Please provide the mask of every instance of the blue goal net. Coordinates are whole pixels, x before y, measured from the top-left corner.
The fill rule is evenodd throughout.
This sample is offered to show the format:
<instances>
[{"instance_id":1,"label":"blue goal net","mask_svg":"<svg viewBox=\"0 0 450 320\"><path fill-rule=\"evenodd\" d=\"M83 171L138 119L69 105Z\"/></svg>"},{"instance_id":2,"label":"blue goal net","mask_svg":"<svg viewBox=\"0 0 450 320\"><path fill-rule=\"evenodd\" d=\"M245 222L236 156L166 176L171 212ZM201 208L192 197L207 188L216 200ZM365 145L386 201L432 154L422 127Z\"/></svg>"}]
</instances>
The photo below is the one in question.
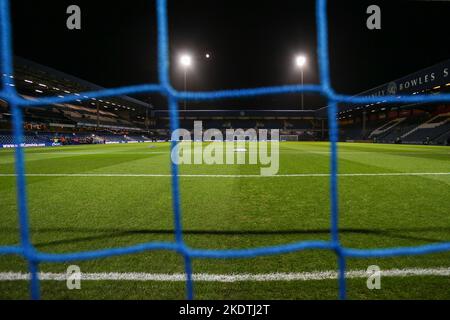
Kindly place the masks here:
<instances>
[{"instance_id":1,"label":"blue goal net","mask_svg":"<svg viewBox=\"0 0 450 320\"><path fill-rule=\"evenodd\" d=\"M172 87L169 77L169 46L167 0L156 0L157 19L158 71L159 83L136 85L68 95L63 97L44 97L32 100L25 99L18 94L14 86L11 24L9 0L0 0L1 73L8 76L3 77L0 98L8 103L12 110L14 142L17 146L15 150L15 162L20 239L20 245L0 246L0 255L20 255L27 261L30 275L30 293L32 299L40 299L39 263L57 263L105 258L115 256L126 255L153 250L168 250L176 252L184 257L184 263L186 279L186 299L194 299L194 291L192 273L192 259L218 259L251 258L262 256L277 255L313 249L324 249L333 251L338 259L339 299L346 299L346 258L365 258L419 255L450 251L450 242L439 243L413 247L403 247L376 249L357 249L345 247L341 244L339 234L338 184L338 122L336 116L339 103L366 104L381 102L388 104L400 103L450 102L450 94L371 97L353 97L336 93L331 86L330 81L327 15L327 0L316 0L316 20L318 32L318 45L317 52L319 60L320 85L291 85L206 92L179 92ZM331 154L330 173L330 229L331 237L329 241L305 241L275 246L230 250L208 250L192 248L184 242L183 233L178 167L175 163L171 161L171 185L175 241L171 242L148 242L125 247L110 248L99 250L59 254L40 252L31 242L27 201L27 193L23 149L20 147L23 141L23 109L96 98L145 93L158 93L168 98L171 132L179 127L178 109L180 100L212 101L222 99L293 93L302 92L319 93L329 100L328 119ZM171 148L175 147L177 142L171 141Z\"/></svg>"}]
</instances>

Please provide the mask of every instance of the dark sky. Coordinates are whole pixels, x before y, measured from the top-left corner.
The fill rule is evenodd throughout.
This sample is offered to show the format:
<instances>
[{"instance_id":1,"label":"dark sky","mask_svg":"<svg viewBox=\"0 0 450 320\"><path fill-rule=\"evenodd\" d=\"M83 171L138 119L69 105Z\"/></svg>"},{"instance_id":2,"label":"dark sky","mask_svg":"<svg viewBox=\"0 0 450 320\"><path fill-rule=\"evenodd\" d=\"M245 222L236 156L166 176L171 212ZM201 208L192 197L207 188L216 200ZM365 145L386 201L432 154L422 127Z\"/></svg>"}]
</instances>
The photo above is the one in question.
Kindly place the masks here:
<instances>
[{"instance_id":1,"label":"dark sky","mask_svg":"<svg viewBox=\"0 0 450 320\"><path fill-rule=\"evenodd\" d=\"M209 90L300 83L300 72L294 68L294 58L297 53L305 53L309 59L305 74L305 83L318 83L316 51L315 1L305 0L169 0L169 19L173 86L183 89L183 75L177 61L180 52L190 52L194 57L194 66L188 76L188 89L193 90ZM71 74L105 87L156 82L156 14L154 0L107 1L103 0L12 0L15 55L17 55ZM450 58L450 43L448 39L450 14L450 1L399 1L329 0L330 48L332 83L336 90L343 93L354 94ZM190 103L189 108L228 108L297 109L301 100L298 94L223 102ZM82 12L82 31L69 31L66 27L66 7L71 4L80 5ZM378 4L382 10L382 30L371 31L366 28L366 7L371 4ZM306 96L305 106L312 109L325 105L326 101L316 96ZM165 100L157 96L144 97L140 99L150 99L157 109L165 108ZM213 57L208 60L203 56L208 52Z\"/></svg>"}]
</instances>

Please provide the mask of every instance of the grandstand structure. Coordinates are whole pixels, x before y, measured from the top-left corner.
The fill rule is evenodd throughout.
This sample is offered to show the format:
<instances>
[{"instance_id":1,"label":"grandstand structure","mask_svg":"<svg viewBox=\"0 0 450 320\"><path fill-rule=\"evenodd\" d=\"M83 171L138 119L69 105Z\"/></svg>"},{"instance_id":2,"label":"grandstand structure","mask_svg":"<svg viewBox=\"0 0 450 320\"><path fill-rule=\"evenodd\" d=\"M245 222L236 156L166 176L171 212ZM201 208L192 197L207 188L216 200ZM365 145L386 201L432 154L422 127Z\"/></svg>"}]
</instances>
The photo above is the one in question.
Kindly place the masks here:
<instances>
[{"instance_id":1,"label":"grandstand structure","mask_svg":"<svg viewBox=\"0 0 450 320\"><path fill-rule=\"evenodd\" d=\"M383 104L382 96L407 94L411 95L424 94L436 95L450 92L450 59L429 67L359 94L356 97L368 96L381 98L380 102L363 105L344 104L340 106L338 117L340 124L340 141L369 141L383 143L450 145L450 105L445 103L437 104L431 104L427 102L413 103Z\"/></svg>"},{"instance_id":2,"label":"grandstand structure","mask_svg":"<svg viewBox=\"0 0 450 320\"><path fill-rule=\"evenodd\" d=\"M356 95L355 97L379 97L381 101L364 105L340 103L338 117L340 125L339 141L389 143L450 145L450 105L443 103L439 104L425 103L383 103L382 97L386 96L428 94L432 95L450 92L450 59L384 84ZM280 129L280 135L287 136L296 136L295 141L323 141L328 140L327 111L328 107L324 107L317 110L283 110L283 108L272 110L265 109L259 110L179 110L180 127L191 130L195 121L201 121L205 129L213 128L222 130L239 128L246 129ZM157 110L151 114L155 119L153 130L157 131L160 136L169 136L169 112L165 110Z\"/></svg>"},{"instance_id":3,"label":"grandstand structure","mask_svg":"<svg viewBox=\"0 0 450 320\"><path fill-rule=\"evenodd\" d=\"M25 146L45 146L71 144L116 143L159 141L170 141L170 115L167 109L155 109L151 104L126 96L101 99L80 97L78 101L24 109L26 135ZM367 142L450 145L450 105L425 103L397 104L378 102L364 105L339 104L340 141L363 141ZM180 127L193 131L194 121L201 121L204 129L218 129L224 132L228 129L280 129L280 135L295 138L294 141L326 141L329 137L328 133L327 106L316 110L295 110L282 107L278 109L245 110L237 108L217 110L179 110ZM23 97L31 100L45 96L62 96L103 89L99 86L73 76L16 56L14 60L14 75L1 75L5 77L14 77L16 89ZM450 59L430 67L361 93L354 97L380 97L401 94L437 94L450 92ZM14 147L11 129L11 113L7 104L0 99L0 147Z\"/></svg>"},{"instance_id":4,"label":"grandstand structure","mask_svg":"<svg viewBox=\"0 0 450 320\"><path fill-rule=\"evenodd\" d=\"M257 110L235 110L188 110L184 111L180 110L180 126L185 129L192 131L194 126L194 121L201 121L204 130L211 129L216 129L221 130L224 135L227 129L253 129L257 130L261 129L265 129L269 130L276 129L280 130L280 135L288 135L297 136L299 141L318 141L325 140L328 134L327 132L326 117L318 116L314 110L271 110L267 109ZM170 123L170 118L167 110L157 110L154 112L156 131L160 134L167 134Z\"/></svg>"},{"instance_id":5,"label":"grandstand structure","mask_svg":"<svg viewBox=\"0 0 450 320\"><path fill-rule=\"evenodd\" d=\"M32 100L44 96L56 96L63 97L70 94L79 95L80 99L74 102L24 109L24 116L26 133L24 142L28 146L42 146L68 144L137 142L149 140L147 136L149 122L148 115L149 104L127 96L101 99L92 98L87 100L78 93L83 92L102 89L102 87L76 77L19 57L14 58L14 75L2 74L2 77L14 78L16 90L22 97ZM9 107L4 101L0 100L0 146L13 146L13 140L11 132L11 113Z\"/></svg>"}]
</instances>

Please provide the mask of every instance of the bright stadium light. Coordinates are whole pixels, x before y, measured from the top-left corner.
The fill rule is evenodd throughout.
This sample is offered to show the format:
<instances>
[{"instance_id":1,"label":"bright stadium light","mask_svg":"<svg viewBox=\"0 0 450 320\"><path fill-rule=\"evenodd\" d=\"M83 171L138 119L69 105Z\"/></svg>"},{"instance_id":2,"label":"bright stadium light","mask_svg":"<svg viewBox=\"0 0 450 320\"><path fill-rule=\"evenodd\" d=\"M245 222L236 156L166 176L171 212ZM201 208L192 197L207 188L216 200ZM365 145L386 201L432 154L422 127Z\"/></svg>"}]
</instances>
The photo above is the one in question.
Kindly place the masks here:
<instances>
[{"instance_id":1,"label":"bright stadium light","mask_svg":"<svg viewBox=\"0 0 450 320\"><path fill-rule=\"evenodd\" d=\"M306 63L306 57L302 55L296 57L296 63L297 67L302 68Z\"/></svg>"},{"instance_id":2,"label":"bright stadium light","mask_svg":"<svg viewBox=\"0 0 450 320\"><path fill-rule=\"evenodd\" d=\"M192 59L190 55L182 55L180 58L180 62L182 66L186 68L187 67L191 66L192 62Z\"/></svg>"}]
</instances>

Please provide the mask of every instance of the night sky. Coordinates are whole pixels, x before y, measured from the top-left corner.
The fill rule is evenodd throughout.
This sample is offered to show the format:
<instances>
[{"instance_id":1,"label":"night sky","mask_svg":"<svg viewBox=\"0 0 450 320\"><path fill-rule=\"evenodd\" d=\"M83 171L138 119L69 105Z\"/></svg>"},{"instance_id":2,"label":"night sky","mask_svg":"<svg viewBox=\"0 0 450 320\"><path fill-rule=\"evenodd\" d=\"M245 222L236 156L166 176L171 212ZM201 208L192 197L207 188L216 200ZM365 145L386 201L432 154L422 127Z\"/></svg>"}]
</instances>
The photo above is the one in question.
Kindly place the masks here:
<instances>
[{"instance_id":1,"label":"night sky","mask_svg":"<svg viewBox=\"0 0 450 320\"><path fill-rule=\"evenodd\" d=\"M308 65L305 71L305 83L318 83L316 50L315 1L280 0L169 0L169 12L171 59L171 74L173 85L179 89L183 89L183 74L177 60L181 53L188 52L194 56L194 65L188 76L188 90L211 90L300 83L300 72L294 66L295 55L302 52L308 56ZM15 55L46 65L105 87L156 82L156 14L154 0L107 1L103 0L32 0L12 0ZM329 0L330 49L332 84L338 92L355 94L450 58L450 43L448 39L450 15L450 1L371 1ZM273 97L217 102L190 103L189 109L211 108L230 109L299 109L300 95L284 95ZM366 7L371 4L378 4L382 10L382 30L369 31L366 26ZM66 25L66 8L71 4L80 5L82 12L82 30L67 30ZM314 109L326 105L326 101L316 95L305 96L305 108ZM156 110L166 108L165 99L158 96L138 96L141 100L151 101ZM205 58L206 53L212 54L210 59Z\"/></svg>"}]
</instances>

